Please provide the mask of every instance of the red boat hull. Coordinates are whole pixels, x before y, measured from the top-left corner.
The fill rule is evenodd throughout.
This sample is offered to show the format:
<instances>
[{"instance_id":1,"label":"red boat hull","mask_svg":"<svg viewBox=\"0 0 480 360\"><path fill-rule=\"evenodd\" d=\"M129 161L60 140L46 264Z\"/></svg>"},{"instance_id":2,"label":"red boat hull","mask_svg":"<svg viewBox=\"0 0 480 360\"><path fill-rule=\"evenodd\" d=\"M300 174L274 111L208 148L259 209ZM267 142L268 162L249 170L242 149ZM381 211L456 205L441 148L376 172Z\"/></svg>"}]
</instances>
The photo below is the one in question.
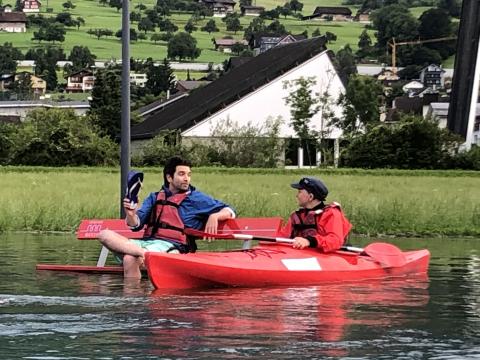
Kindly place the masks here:
<instances>
[{"instance_id":1,"label":"red boat hull","mask_svg":"<svg viewBox=\"0 0 480 360\"><path fill-rule=\"evenodd\" d=\"M247 251L207 252L202 252L191 254L172 254L153 252L146 252L146 266L150 280L157 289L168 288L223 287L227 286L250 287L277 286L294 286L319 285L326 282L354 281L359 280L392 277L427 272L430 255L429 250L421 250L405 252L406 264L399 267L386 267L366 255L341 251L329 254L323 254L314 249L296 250L288 245L273 244L259 246Z\"/></svg>"}]
</instances>

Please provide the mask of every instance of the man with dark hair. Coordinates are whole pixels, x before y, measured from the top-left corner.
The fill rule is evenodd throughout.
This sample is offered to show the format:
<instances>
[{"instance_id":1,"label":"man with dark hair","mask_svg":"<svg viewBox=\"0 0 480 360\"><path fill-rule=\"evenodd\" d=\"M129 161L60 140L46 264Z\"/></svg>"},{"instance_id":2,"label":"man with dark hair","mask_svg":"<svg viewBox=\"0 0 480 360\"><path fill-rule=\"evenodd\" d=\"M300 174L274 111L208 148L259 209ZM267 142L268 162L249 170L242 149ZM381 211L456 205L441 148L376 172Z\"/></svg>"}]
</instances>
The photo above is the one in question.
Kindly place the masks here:
<instances>
[{"instance_id":1,"label":"man with dark hair","mask_svg":"<svg viewBox=\"0 0 480 360\"><path fill-rule=\"evenodd\" d=\"M287 223L281 230L279 236L285 237L294 238L293 248L302 249L308 247L318 248L324 252L330 252L340 249L349 233L351 225L344 215L339 204L334 202L326 205L324 202L328 194L328 190L324 183L318 179L311 177L304 177L297 183L290 184L292 188L298 189L297 196L297 201L300 209L292 213Z\"/></svg>"},{"instance_id":2,"label":"man with dark hair","mask_svg":"<svg viewBox=\"0 0 480 360\"><path fill-rule=\"evenodd\" d=\"M125 198L123 203L126 213L126 222L134 231L138 231L146 227L143 240L131 240L111 230L103 230L99 235L99 239L102 244L123 258L124 277L141 278L140 268L143 263L145 251L156 251L182 253L193 252L197 249L194 240L188 239L183 230L187 228L202 229L207 233L216 234L219 221L235 217L235 213L228 205L205 194L196 190L190 183L191 177L191 165L189 161L179 157L172 157L163 168L164 184L160 190L149 194L138 211L136 204L132 204L130 199Z\"/></svg>"}]
</instances>

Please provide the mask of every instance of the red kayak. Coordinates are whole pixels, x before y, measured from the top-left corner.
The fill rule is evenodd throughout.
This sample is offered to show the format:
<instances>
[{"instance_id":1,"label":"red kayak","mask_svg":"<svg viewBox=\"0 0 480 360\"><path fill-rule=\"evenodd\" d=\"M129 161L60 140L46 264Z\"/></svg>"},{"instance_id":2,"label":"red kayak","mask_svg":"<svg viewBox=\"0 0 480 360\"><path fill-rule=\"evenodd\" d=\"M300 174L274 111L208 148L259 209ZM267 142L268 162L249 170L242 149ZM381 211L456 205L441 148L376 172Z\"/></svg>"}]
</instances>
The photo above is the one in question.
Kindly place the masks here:
<instances>
[{"instance_id":1,"label":"red kayak","mask_svg":"<svg viewBox=\"0 0 480 360\"><path fill-rule=\"evenodd\" d=\"M428 250L402 251L390 244L375 243L368 246L361 252L339 251L327 254L320 253L317 249L295 250L288 244L271 243L258 246L251 249L220 252L200 252L188 254L174 254L154 252L147 252L145 262L150 280L157 289L169 288L221 287L232 286L245 287L318 285L327 282L353 281L401 276L417 273L425 273L428 269L430 254Z\"/></svg>"}]
</instances>

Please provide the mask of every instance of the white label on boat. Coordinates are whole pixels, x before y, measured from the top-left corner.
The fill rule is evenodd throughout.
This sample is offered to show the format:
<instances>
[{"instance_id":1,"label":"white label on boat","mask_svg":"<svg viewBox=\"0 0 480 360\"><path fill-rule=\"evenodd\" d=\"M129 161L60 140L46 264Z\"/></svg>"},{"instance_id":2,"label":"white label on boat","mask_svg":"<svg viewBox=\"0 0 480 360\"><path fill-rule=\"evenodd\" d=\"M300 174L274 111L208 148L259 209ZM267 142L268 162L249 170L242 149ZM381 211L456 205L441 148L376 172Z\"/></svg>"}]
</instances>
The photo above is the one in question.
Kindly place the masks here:
<instances>
[{"instance_id":1,"label":"white label on boat","mask_svg":"<svg viewBox=\"0 0 480 360\"><path fill-rule=\"evenodd\" d=\"M321 266L320 265L315 257L311 257L313 258L293 259L283 259L281 260L284 265L288 270L295 271L318 270L322 270Z\"/></svg>"}]
</instances>

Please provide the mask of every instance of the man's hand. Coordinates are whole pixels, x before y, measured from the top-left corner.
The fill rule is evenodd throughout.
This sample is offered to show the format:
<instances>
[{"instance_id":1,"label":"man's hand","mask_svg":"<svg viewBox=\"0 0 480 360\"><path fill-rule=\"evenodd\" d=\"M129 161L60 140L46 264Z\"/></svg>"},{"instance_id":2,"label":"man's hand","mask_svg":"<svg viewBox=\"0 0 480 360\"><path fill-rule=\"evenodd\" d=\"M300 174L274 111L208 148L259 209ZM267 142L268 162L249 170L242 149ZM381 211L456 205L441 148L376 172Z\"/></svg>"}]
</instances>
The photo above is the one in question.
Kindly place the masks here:
<instances>
[{"instance_id":1,"label":"man's hand","mask_svg":"<svg viewBox=\"0 0 480 360\"><path fill-rule=\"evenodd\" d=\"M138 218L136 214L137 204L131 202L129 198L124 198L123 201L123 205L126 215L126 219L127 225L132 226L137 226L138 224Z\"/></svg>"},{"instance_id":2,"label":"man's hand","mask_svg":"<svg viewBox=\"0 0 480 360\"><path fill-rule=\"evenodd\" d=\"M293 242L292 247L296 249L303 249L307 247L309 247L310 243L306 238L300 237L295 237Z\"/></svg>"},{"instance_id":3,"label":"man's hand","mask_svg":"<svg viewBox=\"0 0 480 360\"><path fill-rule=\"evenodd\" d=\"M205 228L204 232L207 233L212 234L216 234L218 230L218 223L219 213L215 213L210 215L205 226ZM210 241L214 239L212 238L205 238Z\"/></svg>"}]
</instances>

